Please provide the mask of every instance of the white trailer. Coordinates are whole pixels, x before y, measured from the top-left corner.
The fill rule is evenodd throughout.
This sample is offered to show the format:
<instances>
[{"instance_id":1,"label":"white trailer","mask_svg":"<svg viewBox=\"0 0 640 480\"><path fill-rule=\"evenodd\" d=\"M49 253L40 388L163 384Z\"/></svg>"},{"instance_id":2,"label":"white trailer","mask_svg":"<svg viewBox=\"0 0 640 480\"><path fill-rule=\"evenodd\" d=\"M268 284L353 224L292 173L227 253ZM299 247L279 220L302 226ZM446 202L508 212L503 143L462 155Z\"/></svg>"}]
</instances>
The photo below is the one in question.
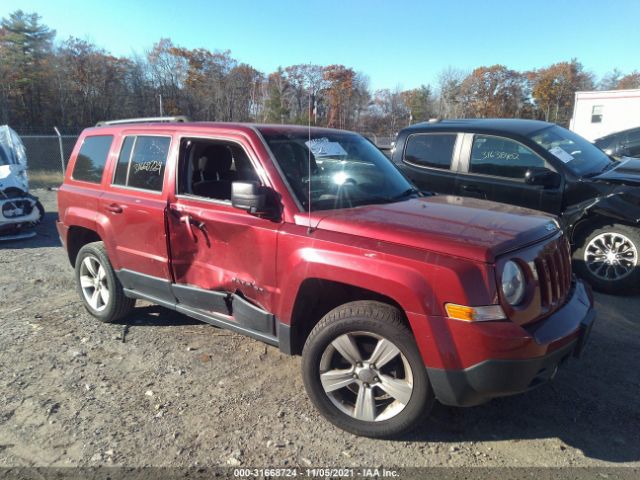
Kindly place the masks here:
<instances>
[{"instance_id":1,"label":"white trailer","mask_svg":"<svg viewBox=\"0 0 640 480\"><path fill-rule=\"evenodd\" d=\"M573 131L591 141L608 134L640 126L640 89L631 89L627 90L593 91L575 92L575 100L574 109L569 128Z\"/></svg>"}]
</instances>

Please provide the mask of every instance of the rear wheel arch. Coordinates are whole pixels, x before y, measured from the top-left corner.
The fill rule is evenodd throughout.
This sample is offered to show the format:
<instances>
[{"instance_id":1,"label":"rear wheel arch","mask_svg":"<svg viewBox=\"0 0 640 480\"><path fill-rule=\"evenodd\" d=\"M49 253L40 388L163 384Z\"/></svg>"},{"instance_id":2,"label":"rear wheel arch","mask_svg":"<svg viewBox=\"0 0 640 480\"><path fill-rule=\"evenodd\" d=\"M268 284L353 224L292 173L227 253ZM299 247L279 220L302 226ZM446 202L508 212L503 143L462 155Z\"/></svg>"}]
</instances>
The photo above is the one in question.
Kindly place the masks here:
<instances>
[{"instance_id":1,"label":"rear wheel arch","mask_svg":"<svg viewBox=\"0 0 640 480\"><path fill-rule=\"evenodd\" d=\"M398 309L403 315L403 323L413 332L413 330L400 304L392 298L377 292L349 284L318 278L309 278L304 280L300 286L296 295L290 321L290 353L296 355L301 354L307 338L317 323L329 312L337 307L351 302L365 300L380 302Z\"/></svg>"},{"instance_id":2,"label":"rear wheel arch","mask_svg":"<svg viewBox=\"0 0 640 480\"><path fill-rule=\"evenodd\" d=\"M69 260L72 267L75 267L75 265L78 253L82 247L90 243L102 241L102 239L96 231L85 227L72 225L69 228L67 235L67 251Z\"/></svg>"}]
</instances>

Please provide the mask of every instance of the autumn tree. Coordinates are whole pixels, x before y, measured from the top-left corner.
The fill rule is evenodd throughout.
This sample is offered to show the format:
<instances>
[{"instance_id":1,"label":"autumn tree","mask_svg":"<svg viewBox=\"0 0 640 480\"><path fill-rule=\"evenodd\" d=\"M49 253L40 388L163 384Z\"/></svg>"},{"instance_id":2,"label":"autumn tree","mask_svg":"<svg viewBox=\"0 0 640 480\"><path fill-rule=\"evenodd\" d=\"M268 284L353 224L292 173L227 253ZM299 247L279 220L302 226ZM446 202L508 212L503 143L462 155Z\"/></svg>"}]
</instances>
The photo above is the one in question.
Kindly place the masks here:
<instances>
[{"instance_id":1,"label":"autumn tree","mask_svg":"<svg viewBox=\"0 0 640 480\"><path fill-rule=\"evenodd\" d=\"M325 89L325 93L327 100L328 113L327 124L329 127L342 128L347 128L349 121L349 109L351 105L354 92L354 82L356 75L353 69L340 65L331 65L324 68L324 80L328 83Z\"/></svg>"},{"instance_id":2,"label":"autumn tree","mask_svg":"<svg viewBox=\"0 0 640 480\"><path fill-rule=\"evenodd\" d=\"M463 116L486 118L491 117L517 117L525 101L523 83L524 79L521 74L502 65L493 65L493 66L476 68L463 82L460 89L460 97L463 103Z\"/></svg>"},{"instance_id":3,"label":"autumn tree","mask_svg":"<svg viewBox=\"0 0 640 480\"><path fill-rule=\"evenodd\" d=\"M583 90L592 90L594 86L593 78L591 74L585 71L581 63L574 59L569 62L560 62L545 68L529 72L528 76L534 101L543 114L545 120L563 124L567 124L572 114L575 92Z\"/></svg>"},{"instance_id":4,"label":"autumn tree","mask_svg":"<svg viewBox=\"0 0 640 480\"><path fill-rule=\"evenodd\" d=\"M636 89L640 88L640 71L633 71L633 72L624 76L620 78L615 88L618 89Z\"/></svg>"}]
</instances>

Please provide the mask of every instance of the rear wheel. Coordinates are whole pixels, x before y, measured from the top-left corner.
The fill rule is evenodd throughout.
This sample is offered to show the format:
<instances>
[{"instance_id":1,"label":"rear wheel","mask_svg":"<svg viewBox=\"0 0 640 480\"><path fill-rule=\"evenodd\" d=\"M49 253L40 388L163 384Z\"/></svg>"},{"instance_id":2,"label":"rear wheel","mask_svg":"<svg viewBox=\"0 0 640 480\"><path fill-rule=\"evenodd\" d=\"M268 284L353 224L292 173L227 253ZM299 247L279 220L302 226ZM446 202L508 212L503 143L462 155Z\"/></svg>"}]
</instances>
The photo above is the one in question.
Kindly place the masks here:
<instances>
[{"instance_id":1,"label":"rear wheel","mask_svg":"<svg viewBox=\"0 0 640 480\"><path fill-rule=\"evenodd\" d=\"M619 224L614 224L596 228L583 237L582 243L573 256L577 272L591 284L595 289L610 293L622 293L637 289L640 278L640 235L635 228Z\"/></svg>"},{"instance_id":2,"label":"rear wheel","mask_svg":"<svg viewBox=\"0 0 640 480\"><path fill-rule=\"evenodd\" d=\"M306 390L314 404L325 417L340 428L359 435L374 437L392 437L413 430L429 412L433 403L433 394L429 384L425 368L411 332L403 322L401 312L392 306L372 301L359 301L346 304L331 311L314 327L307 340L303 352L303 376Z\"/></svg>"},{"instance_id":3,"label":"rear wheel","mask_svg":"<svg viewBox=\"0 0 640 480\"><path fill-rule=\"evenodd\" d=\"M102 242L93 242L82 247L78 253L75 266L76 280L78 291L86 309L95 317L103 322L109 323L114 322L127 315L132 310L136 300L125 297L121 283L117 278L109 260Z\"/></svg>"}]
</instances>

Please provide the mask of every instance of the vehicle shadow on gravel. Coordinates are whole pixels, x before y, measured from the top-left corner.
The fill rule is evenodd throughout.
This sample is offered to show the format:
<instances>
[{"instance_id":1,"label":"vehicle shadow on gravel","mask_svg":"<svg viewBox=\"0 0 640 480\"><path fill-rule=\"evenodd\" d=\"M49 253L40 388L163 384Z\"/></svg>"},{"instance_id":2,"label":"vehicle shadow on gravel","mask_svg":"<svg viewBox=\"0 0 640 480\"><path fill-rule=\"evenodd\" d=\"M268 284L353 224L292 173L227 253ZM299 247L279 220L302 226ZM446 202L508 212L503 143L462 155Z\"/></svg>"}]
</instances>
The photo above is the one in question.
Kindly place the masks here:
<instances>
[{"instance_id":1,"label":"vehicle shadow on gravel","mask_svg":"<svg viewBox=\"0 0 640 480\"><path fill-rule=\"evenodd\" d=\"M529 440L537 439L547 441L561 453L568 446L581 450L586 457L613 462L631 462L640 460L640 435L637 430L640 422L637 394L638 377L637 372L637 340L631 337L624 340L604 327L592 340L581 360L573 360L559 372L556 380L524 394L495 399L486 404L470 408L454 408L436 404L432 413L420 430L400 439L404 441L455 442L491 442Z\"/></svg>"},{"instance_id":2,"label":"vehicle shadow on gravel","mask_svg":"<svg viewBox=\"0 0 640 480\"><path fill-rule=\"evenodd\" d=\"M146 305L142 306L136 306L132 312L124 318L115 322L113 324L128 326L145 326L152 327L198 325L203 325L204 323L179 313L157 305Z\"/></svg>"},{"instance_id":3,"label":"vehicle shadow on gravel","mask_svg":"<svg viewBox=\"0 0 640 480\"><path fill-rule=\"evenodd\" d=\"M27 239L7 241L2 241L0 236L0 249L31 249L53 247L61 246L60 240L56 230L55 223L58 217L57 212L45 212L43 219L35 228L24 229L23 232L27 233L32 231L36 231L36 236Z\"/></svg>"}]
</instances>

